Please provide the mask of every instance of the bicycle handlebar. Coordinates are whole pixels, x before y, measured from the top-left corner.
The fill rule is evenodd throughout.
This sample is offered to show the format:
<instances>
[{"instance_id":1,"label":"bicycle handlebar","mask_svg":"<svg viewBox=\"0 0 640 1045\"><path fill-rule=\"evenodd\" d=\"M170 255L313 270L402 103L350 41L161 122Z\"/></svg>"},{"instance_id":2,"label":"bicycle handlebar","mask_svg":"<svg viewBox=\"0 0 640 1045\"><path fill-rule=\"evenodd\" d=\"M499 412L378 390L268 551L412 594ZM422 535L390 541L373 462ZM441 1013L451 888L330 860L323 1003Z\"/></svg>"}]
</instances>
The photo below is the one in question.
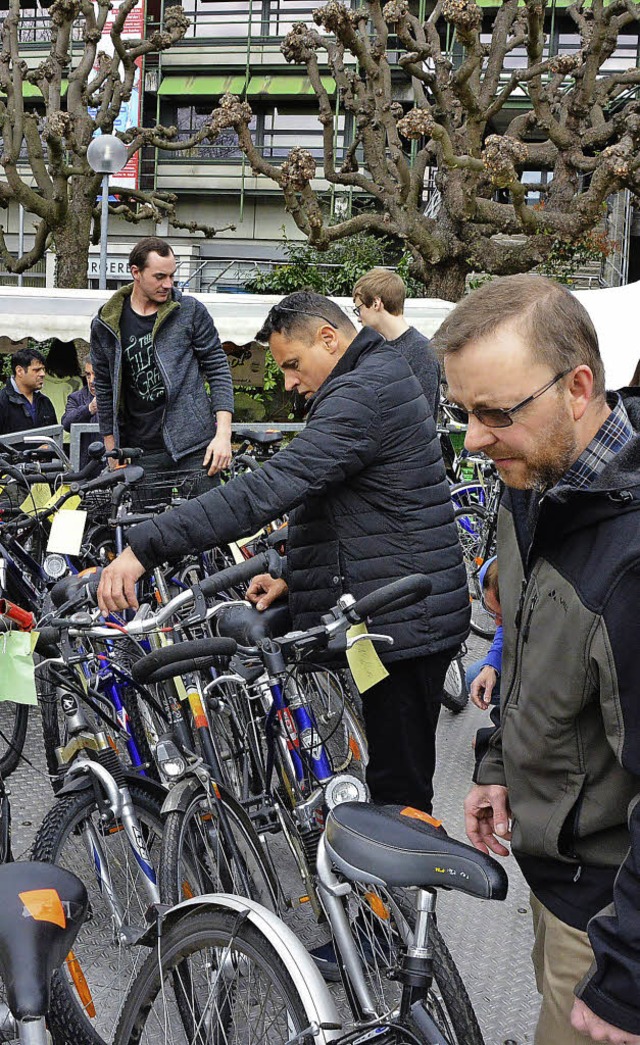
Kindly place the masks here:
<instances>
[{"instance_id":1,"label":"bicycle handlebar","mask_svg":"<svg viewBox=\"0 0 640 1045\"><path fill-rule=\"evenodd\" d=\"M370 617L382 612L387 613L397 611L415 603L428 596L432 589L432 583L426 575L414 574L395 581L364 596L352 605L344 610L345 617L353 623L359 623Z\"/></svg>"},{"instance_id":2,"label":"bicycle handlebar","mask_svg":"<svg viewBox=\"0 0 640 1045\"><path fill-rule=\"evenodd\" d=\"M282 577L283 559L275 550L271 549L234 566L225 569L203 580L198 586L203 595L210 596L245 582L262 573L269 573L272 577L277 578Z\"/></svg>"},{"instance_id":3,"label":"bicycle handlebar","mask_svg":"<svg viewBox=\"0 0 640 1045\"><path fill-rule=\"evenodd\" d=\"M238 648L235 640L227 638L209 638L179 642L154 651L135 663L131 669L132 677L139 682L159 682L175 675L175 671L168 673L166 669L180 664L183 672L196 671L211 666L207 658L216 657L232 657Z\"/></svg>"}]
</instances>

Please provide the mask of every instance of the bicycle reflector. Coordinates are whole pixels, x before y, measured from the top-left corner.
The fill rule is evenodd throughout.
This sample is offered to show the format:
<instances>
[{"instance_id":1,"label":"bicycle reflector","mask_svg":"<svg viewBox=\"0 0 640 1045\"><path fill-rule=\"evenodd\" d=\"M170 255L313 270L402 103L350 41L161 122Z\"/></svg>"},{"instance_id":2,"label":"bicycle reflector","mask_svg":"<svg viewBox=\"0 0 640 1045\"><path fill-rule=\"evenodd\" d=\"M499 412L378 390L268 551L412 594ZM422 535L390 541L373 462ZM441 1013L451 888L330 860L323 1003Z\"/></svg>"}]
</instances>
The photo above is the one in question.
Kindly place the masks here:
<instances>
[{"instance_id":1,"label":"bicycle reflector","mask_svg":"<svg viewBox=\"0 0 640 1045\"><path fill-rule=\"evenodd\" d=\"M331 809L342 803L354 801L359 802L367 802L369 798L369 792L365 783L353 775L347 773L335 775L324 787L324 798L326 806Z\"/></svg>"}]
</instances>

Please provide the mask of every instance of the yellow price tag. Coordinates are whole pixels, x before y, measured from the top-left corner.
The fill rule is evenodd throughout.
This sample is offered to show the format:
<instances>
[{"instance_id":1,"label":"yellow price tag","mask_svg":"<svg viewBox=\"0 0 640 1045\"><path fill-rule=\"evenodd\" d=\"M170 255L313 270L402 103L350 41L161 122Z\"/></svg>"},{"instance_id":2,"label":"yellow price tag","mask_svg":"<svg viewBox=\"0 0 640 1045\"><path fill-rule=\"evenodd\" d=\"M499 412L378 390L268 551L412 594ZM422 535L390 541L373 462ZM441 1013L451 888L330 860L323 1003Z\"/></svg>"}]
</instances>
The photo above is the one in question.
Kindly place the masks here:
<instances>
[{"instance_id":1,"label":"yellow price tag","mask_svg":"<svg viewBox=\"0 0 640 1045\"><path fill-rule=\"evenodd\" d=\"M364 693L389 675L381 661L371 640L361 641L345 652L350 670L359 693ZM368 634L367 624L361 623L351 627L347 632L347 640L358 635Z\"/></svg>"},{"instance_id":2,"label":"yellow price tag","mask_svg":"<svg viewBox=\"0 0 640 1045\"><path fill-rule=\"evenodd\" d=\"M49 500L51 497L51 487L46 483L36 483L30 487L30 491L20 506L21 511L29 515L33 515L48 506Z\"/></svg>"}]
</instances>

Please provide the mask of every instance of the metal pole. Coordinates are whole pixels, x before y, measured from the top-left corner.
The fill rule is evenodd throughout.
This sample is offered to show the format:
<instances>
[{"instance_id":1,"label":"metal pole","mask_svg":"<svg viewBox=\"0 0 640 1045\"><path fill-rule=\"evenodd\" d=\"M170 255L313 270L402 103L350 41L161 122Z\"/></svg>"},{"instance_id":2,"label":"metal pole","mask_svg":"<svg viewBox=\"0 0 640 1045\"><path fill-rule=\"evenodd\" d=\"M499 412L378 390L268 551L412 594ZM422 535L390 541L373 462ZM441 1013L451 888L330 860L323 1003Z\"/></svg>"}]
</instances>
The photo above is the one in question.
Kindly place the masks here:
<instances>
[{"instance_id":1,"label":"metal pole","mask_svg":"<svg viewBox=\"0 0 640 1045\"><path fill-rule=\"evenodd\" d=\"M22 204L19 204L19 220L18 243L18 256L22 257L24 250L24 208ZM21 272L18 276L18 285L19 287L23 286L23 273Z\"/></svg>"},{"instance_id":2,"label":"metal pole","mask_svg":"<svg viewBox=\"0 0 640 1045\"><path fill-rule=\"evenodd\" d=\"M108 233L108 213L109 191L109 173L104 173L102 181L101 233L100 240L99 284L99 290L106 290L107 247Z\"/></svg>"}]
</instances>

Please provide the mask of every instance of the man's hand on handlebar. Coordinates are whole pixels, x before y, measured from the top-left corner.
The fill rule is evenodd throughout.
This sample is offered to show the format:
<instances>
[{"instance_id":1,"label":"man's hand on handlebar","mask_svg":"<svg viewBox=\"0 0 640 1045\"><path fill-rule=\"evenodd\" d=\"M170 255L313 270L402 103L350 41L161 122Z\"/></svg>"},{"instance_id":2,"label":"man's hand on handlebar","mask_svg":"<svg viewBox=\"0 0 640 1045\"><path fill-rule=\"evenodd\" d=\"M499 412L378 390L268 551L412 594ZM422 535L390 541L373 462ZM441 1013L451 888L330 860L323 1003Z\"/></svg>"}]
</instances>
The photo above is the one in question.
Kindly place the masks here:
<instances>
[{"instance_id":1,"label":"man's hand on handlebar","mask_svg":"<svg viewBox=\"0 0 640 1045\"><path fill-rule=\"evenodd\" d=\"M288 590L287 584L282 578L276 579L267 574L261 574L253 578L246 594L247 599L256 605L256 608L260 611L267 609L275 600L283 596Z\"/></svg>"},{"instance_id":2,"label":"man's hand on handlebar","mask_svg":"<svg viewBox=\"0 0 640 1045\"><path fill-rule=\"evenodd\" d=\"M114 562L103 570L98 591L98 605L103 614L123 610L129 608L138 609L138 604L135 591L135 585L138 579L144 574L145 570L131 549L127 547L117 558Z\"/></svg>"}]
</instances>

